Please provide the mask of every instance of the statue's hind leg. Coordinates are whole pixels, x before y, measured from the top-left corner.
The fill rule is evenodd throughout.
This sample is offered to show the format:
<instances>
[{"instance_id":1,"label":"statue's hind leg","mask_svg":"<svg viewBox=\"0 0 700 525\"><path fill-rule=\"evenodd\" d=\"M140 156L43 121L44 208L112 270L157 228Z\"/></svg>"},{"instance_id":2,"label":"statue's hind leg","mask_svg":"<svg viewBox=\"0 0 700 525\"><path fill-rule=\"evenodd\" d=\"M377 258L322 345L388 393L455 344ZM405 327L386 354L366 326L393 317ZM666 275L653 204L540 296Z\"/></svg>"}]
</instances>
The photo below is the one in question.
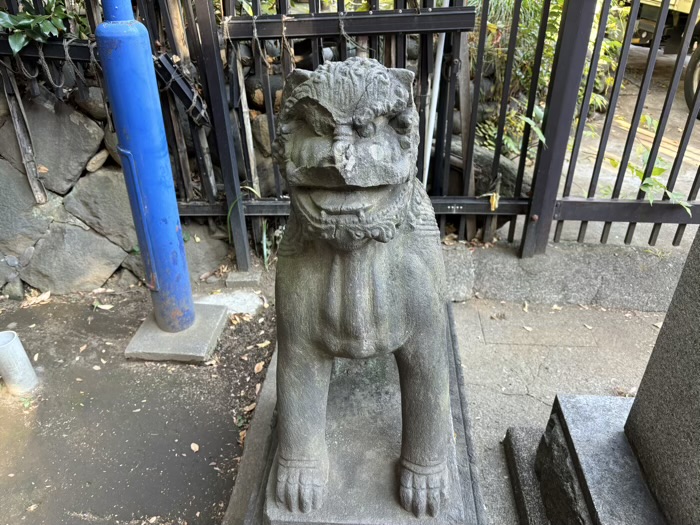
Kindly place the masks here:
<instances>
[{"instance_id":1,"label":"statue's hind leg","mask_svg":"<svg viewBox=\"0 0 700 525\"><path fill-rule=\"evenodd\" d=\"M449 380L444 325L438 322L435 330L423 330L395 354L400 377L402 404L402 449L399 472L401 506L418 517L425 515L436 516L445 502L449 479L447 464L448 445L450 440L451 418L449 388Z\"/></svg>"},{"instance_id":2,"label":"statue's hind leg","mask_svg":"<svg viewBox=\"0 0 700 525\"><path fill-rule=\"evenodd\" d=\"M276 494L278 502L286 507L291 512L310 512L321 507L328 474L328 460L325 439L327 398L333 360L311 348L284 342L280 338L277 373L279 446Z\"/></svg>"}]
</instances>

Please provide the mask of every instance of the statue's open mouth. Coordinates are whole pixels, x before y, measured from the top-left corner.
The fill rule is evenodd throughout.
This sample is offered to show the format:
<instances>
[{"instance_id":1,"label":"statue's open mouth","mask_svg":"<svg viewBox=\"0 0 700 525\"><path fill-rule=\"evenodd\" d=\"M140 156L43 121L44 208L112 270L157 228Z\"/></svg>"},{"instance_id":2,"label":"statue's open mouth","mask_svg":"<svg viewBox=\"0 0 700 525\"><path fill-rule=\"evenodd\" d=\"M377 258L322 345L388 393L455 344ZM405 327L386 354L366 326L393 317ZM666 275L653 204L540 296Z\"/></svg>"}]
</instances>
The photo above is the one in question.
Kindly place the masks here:
<instances>
[{"instance_id":1,"label":"statue's open mouth","mask_svg":"<svg viewBox=\"0 0 700 525\"><path fill-rule=\"evenodd\" d=\"M293 204L305 224L306 232L313 232L321 239L333 239L349 247L364 240L373 239L386 243L393 238L404 217L412 191L412 185L404 183L377 186L367 188L354 186L324 187L293 186L292 195Z\"/></svg>"},{"instance_id":2,"label":"statue's open mouth","mask_svg":"<svg viewBox=\"0 0 700 525\"><path fill-rule=\"evenodd\" d=\"M397 192L396 185L386 185L369 188L350 187L339 189L318 188L310 189L301 189L300 196L305 205L313 204L319 215L323 212L330 215L354 215L360 218L371 212L372 209L382 209L387 207Z\"/></svg>"}]
</instances>

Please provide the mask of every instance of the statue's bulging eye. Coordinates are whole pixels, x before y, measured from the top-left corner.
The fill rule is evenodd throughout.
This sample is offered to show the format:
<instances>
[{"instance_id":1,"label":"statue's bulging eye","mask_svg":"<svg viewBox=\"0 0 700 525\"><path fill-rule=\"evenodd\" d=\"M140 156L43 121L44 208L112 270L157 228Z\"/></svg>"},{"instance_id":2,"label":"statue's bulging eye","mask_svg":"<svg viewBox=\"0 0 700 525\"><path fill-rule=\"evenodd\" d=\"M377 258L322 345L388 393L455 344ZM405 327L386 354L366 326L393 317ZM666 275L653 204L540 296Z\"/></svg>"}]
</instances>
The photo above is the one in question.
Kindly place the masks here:
<instances>
[{"instance_id":1,"label":"statue's bulging eye","mask_svg":"<svg viewBox=\"0 0 700 525\"><path fill-rule=\"evenodd\" d=\"M373 122L369 122L365 124L357 127L356 126L356 130L359 136L363 138L369 138L375 135L376 131L376 124Z\"/></svg>"},{"instance_id":2,"label":"statue's bulging eye","mask_svg":"<svg viewBox=\"0 0 700 525\"><path fill-rule=\"evenodd\" d=\"M409 133L411 129L414 124L414 120L410 112L402 112L392 119L391 118L390 124L396 131L396 132L401 134L405 134Z\"/></svg>"}]
</instances>

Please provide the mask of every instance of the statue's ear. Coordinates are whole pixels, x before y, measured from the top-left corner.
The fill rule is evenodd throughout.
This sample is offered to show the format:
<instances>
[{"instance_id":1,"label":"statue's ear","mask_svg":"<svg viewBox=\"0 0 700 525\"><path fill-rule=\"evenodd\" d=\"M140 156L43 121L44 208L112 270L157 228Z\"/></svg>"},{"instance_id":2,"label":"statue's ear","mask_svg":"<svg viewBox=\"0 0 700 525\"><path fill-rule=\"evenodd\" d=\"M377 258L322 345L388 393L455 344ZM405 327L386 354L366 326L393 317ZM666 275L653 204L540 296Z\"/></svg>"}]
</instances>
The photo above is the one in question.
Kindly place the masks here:
<instances>
[{"instance_id":1,"label":"statue's ear","mask_svg":"<svg viewBox=\"0 0 700 525\"><path fill-rule=\"evenodd\" d=\"M286 77L285 84L283 92L283 99L285 99L290 95L293 90L301 84L309 79L311 75L311 71L300 69L295 69Z\"/></svg>"},{"instance_id":2,"label":"statue's ear","mask_svg":"<svg viewBox=\"0 0 700 525\"><path fill-rule=\"evenodd\" d=\"M399 83L410 93L412 93L412 89L414 78L414 73L406 69L389 69L390 72Z\"/></svg>"}]
</instances>

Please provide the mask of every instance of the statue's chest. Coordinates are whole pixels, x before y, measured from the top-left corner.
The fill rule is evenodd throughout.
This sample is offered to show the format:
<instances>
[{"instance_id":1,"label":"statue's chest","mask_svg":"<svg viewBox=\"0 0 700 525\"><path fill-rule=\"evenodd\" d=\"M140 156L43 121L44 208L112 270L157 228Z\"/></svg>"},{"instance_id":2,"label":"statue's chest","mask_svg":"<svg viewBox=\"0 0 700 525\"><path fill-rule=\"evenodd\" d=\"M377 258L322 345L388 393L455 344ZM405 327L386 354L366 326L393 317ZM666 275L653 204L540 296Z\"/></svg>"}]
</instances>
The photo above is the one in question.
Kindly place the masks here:
<instances>
[{"instance_id":1,"label":"statue's chest","mask_svg":"<svg viewBox=\"0 0 700 525\"><path fill-rule=\"evenodd\" d=\"M334 355L353 358L373 356L393 351L402 346L409 334L410 323L407 306L405 275L401 270L401 261L391 257L384 249L370 255L362 250L355 252L338 253L327 259L322 275L325 285L317 296L319 316L316 336L323 346Z\"/></svg>"}]
</instances>

